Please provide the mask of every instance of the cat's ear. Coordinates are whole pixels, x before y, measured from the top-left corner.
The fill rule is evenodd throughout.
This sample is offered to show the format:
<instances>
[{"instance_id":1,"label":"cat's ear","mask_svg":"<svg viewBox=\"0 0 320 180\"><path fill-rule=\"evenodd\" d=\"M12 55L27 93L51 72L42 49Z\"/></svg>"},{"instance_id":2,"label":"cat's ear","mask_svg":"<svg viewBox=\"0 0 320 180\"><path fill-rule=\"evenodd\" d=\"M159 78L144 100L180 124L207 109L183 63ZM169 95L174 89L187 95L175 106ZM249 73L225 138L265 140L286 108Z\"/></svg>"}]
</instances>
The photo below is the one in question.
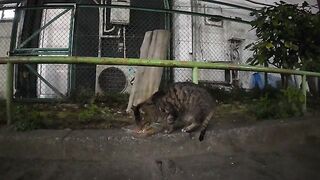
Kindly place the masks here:
<instances>
[{"instance_id":1,"label":"cat's ear","mask_svg":"<svg viewBox=\"0 0 320 180\"><path fill-rule=\"evenodd\" d=\"M134 106L134 104L131 108L132 112L136 112L138 110L137 106Z\"/></svg>"},{"instance_id":2,"label":"cat's ear","mask_svg":"<svg viewBox=\"0 0 320 180\"><path fill-rule=\"evenodd\" d=\"M146 105L152 105L153 103L153 102L152 98L150 98L143 103Z\"/></svg>"},{"instance_id":3,"label":"cat's ear","mask_svg":"<svg viewBox=\"0 0 320 180\"><path fill-rule=\"evenodd\" d=\"M165 95L165 92L163 91L158 91L154 93L151 98L151 101L154 102Z\"/></svg>"}]
</instances>

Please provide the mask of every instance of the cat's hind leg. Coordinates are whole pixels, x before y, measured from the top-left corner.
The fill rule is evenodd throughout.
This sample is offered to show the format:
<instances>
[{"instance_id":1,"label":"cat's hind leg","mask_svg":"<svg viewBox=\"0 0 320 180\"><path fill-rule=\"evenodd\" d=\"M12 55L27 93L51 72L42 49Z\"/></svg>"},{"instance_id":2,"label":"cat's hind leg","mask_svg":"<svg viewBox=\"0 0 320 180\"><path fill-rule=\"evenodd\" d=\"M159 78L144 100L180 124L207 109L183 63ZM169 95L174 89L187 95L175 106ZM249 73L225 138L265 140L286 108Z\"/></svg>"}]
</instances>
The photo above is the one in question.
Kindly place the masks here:
<instances>
[{"instance_id":1,"label":"cat's hind leg","mask_svg":"<svg viewBox=\"0 0 320 180\"><path fill-rule=\"evenodd\" d=\"M195 116L193 114L187 113L189 114L185 114L183 118L184 124L185 122L185 127L180 131L184 132L191 132L198 128L201 124L197 121L196 120Z\"/></svg>"},{"instance_id":2,"label":"cat's hind leg","mask_svg":"<svg viewBox=\"0 0 320 180\"><path fill-rule=\"evenodd\" d=\"M195 122L194 122L189 125L185 127L180 131L184 132L188 132L188 133L193 131L199 127L201 125L199 123Z\"/></svg>"}]
</instances>

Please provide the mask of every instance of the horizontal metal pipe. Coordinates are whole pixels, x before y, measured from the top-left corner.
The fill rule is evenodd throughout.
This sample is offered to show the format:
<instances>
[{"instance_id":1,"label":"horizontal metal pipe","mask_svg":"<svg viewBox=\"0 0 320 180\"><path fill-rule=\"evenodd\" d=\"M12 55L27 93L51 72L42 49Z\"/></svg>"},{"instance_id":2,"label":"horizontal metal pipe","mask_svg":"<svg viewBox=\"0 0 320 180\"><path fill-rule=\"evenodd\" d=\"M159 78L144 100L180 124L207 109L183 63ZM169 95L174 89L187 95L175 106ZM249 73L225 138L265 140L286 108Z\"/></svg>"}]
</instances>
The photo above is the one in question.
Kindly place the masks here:
<instances>
[{"instance_id":1,"label":"horizontal metal pipe","mask_svg":"<svg viewBox=\"0 0 320 180\"><path fill-rule=\"evenodd\" d=\"M303 75L320 77L320 73L314 72L295 70L284 69L267 67L256 66L242 65L226 63L209 63L205 62L185 61L170 60L148 59L122 58L110 58L106 57L102 58L92 57L83 57L71 56L67 57L51 56L44 57L26 56L14 56L10 57L0 57L0 64L5 64L9 62L16 64L22 63L35 64L85 64L108 65L145 66L164 67L194 68L195 66L199 69L210 69L233 70L261 72L262 72L289 74Z\"/></svg>"},{"instance_id":2,"label":"horizontal metal pipe","mask_svg":"<svg viewBox=\"0 0 320 180\"><path fill-rule=\"evenodd\" d=\"M152 12L161 13L165 13L176 14L174 13L180 14L198 16L209 17L227 20L244 23L248 24L251 22L237 18L235 18L227 17L219 15L214 15L201 13L186 11L175 10L169 9L164 9L150 8L131 6L114 5L100 4L78 4L77 7L80 8L114 8L129 9L134 10ZM36 6L30 7L25 6L16 8L0 8L0 10L11 9L23 9L27 10L38 9L49 9L58 8L56 9L62 8L66 9L67 8L73 8L73 5L69 5L65 4L67 5L56 5Z\"/></svg>"},{"instance_id":3,"label":"horizontal metal pipe","mask_svg":"<svg viewBox=\"0 0 320 180\"><path fill-rule=\"evenodd\" d=\"M75 6L68 4L63 4L65 5L58 4L60 5L53 5L37 6L18 6L20 7L13 6L5 7L1 7L0 10L8 10L12 9L29 10L35 10L52 9L71 9Z\"/></svg>"},{"instance_id":4,"label":"horizontal metal pipe","mask_svg":"<svg viewBox=\"0 0 320 180\"><path fill-rule=\"evenodd\" d=\"M19 52L24 51L22 52L29 51L27 52L34 51L69 51L69 48L18 48L20 49L15 49L14 52Z\"/></svg>"},{"instance_id":5,"label":"horizontal metal pipe","mask_svg":"<svg viewBox=\"0 0 320 180\"><path fill-rule=\"evenodd\" d=\"M13 52L12 55L17 56L25 56L23 55L30 56L46 55L58 56L59 55L69 55L69 51L17 51L19 52L15 51L14 50L14 54Z\"/></svg>"},{"instance_id":6,"label":"horizontal metal pipe","mask_svg":"<svg viewBox=\"0 0 320 180\"><path fill-rule=\"evenodd\" d=\"M20 0L2 0L1 2L0 0L0 4L8 4L15 3L19 3L22 1Z\"/></svg>"}]
</instances>

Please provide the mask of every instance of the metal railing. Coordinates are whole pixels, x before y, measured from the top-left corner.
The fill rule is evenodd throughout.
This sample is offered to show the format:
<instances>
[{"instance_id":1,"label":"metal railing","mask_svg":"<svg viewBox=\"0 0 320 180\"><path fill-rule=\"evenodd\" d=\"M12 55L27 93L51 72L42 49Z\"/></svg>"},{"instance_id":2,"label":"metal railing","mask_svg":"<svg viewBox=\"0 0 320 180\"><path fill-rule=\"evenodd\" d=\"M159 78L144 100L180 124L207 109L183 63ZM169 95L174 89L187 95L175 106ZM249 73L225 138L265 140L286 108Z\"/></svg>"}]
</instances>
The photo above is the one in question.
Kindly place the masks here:
<instances>
[{"instance_id":1,"label":"metal railing","mask_svg":"<svg viewBox=\"0 0 320 180\"><path fill-rule=\"evenodd\" d=\"M260 72L275 73L297 75L302 75L302 90L304 97L303 111L306 112L306 92L307 86L306 77L309 76L320 77L320 73L314 72L285 69L284 69L243 65L220 63L193 62L191 61L178 61L166 60L148 59L114 58L79 57L7 57L3 58L0 58L0 64L7 64L7 81L6 90L7 96L6 100L7 110L7 123L10 124L12 117L12 112L13 84L13 65L26 63L31 64L45 63L54 64L84 64L107 65L116 65L139 66L166 67L183 68L192 68L193 72L192 77L193 82L197 84L198 82L198 73L199 69L213 69L228 70L251 71Z\"/></svg>"},{"instance_id":2,"label":"metal railing","mask_svg":"<svg viewBox=\"0 0 320 180\"><path fill-rule=\"evenodd\" d=\"M202 5L182 4L187 1L179 0L170 3L165 0L162 8L152 8L148 7L101 4L54 4L41 6L17 7L2 7L0 10L16 9L16 14L10 29L8 23L0 27L0 32L7 31L4 36L0 34L0 42L7 42L0 44L0 65L5 63L7 71L0 72L0 85L6 89L7 113L7 123L11 124L12 114L11 108L13 97L17 99L25 97L13 95L13 82L24 76L25 71L34 77L37 84L33 88L37 91L45 87L43 91L50 89L50 93L66 99L70 96L69 91L79 88L78 83L97 81L98 69L105 68L100 65L114 65L132 68L138 66L167 67L168 76L171 81L182 81L191 80L195 83L206 81L216 83L227 82L229 86L234 81L242 81L239 86L248 89L251 74L246 72L261 72L297 75L302 77L301 87L305 98L302 110L306 111L307 76L320 77L320 73L285 69L270 68L244 65L246 60L252 56L252 52L243 48L248 44L256 40L249 24L250 19L248 13L256 9L233 4L210 0L201 1ZM146 59L138 59L140 46L144 38L145 32L150 31L157 28L165 29L171 32L171 41L167 56L168 60ZM112 9L130 9L130 24L114 24L106 21L106 16L110 15ZM28 13L37 13L37 24L31 28L23 29L26 23L24 17ZM63 72L64 91L56 87L51 78L60 75L49 71ZM232 75L232 82L226 78L227 70L230 77L230 71L240 71ZM41 74L42 65L46 68L46 75ZM13 72L16 67L21 68L24 72ZM3 51L9 51L9 57L1 57L7 54ZM4 79L6 73L6 81L1 81L1 75ZM39 98L38 93L31 98ZM59 65L65 65L61 70ZM86 75L85 70L91 71ZM239 8L244 11L238 13ZM66 28L61 30L60 26ZM0 67L4 69L5 64ZM221 13L222 9L226 14ZM57 66L51 67L54 63ZM76 83L76 79L81 81Z\"/></svg>"}]
</instances>

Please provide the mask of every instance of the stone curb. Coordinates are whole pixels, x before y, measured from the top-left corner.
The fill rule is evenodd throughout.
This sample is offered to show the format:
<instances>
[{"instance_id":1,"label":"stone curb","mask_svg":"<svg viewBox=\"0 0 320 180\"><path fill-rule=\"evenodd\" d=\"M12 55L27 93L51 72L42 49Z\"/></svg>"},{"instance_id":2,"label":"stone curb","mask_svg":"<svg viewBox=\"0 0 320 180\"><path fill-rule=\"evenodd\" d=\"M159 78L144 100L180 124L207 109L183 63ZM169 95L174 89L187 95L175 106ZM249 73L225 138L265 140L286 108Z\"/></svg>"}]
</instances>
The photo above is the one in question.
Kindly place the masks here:
<instances>
[{"instance_id":1,"label":"stone curb","mask_svg":"<svg viewBox=\"0 0 320 180\"><path fill-rule=\"evenodd\" d=\"M171 156L173 157L209 153L226 153L240 151L268 151L279 148L304 143L308 137L320 137L320 121L315 118L308 118L308 120L301 119L283 122L279 121L271 121L258 123L254 125L243 127L224 129L209 129L203 142L199 142L197 138L198 132L191 135L178 132L170 135L159 134L148 138L137 138L128 133L123 130L38 130L26 132L16 132L4 130L0 130L0 158L48 159L55 160L78 160L101 161L109 160L150 158L154 159Z\"/></svg>"}]
</instances>

